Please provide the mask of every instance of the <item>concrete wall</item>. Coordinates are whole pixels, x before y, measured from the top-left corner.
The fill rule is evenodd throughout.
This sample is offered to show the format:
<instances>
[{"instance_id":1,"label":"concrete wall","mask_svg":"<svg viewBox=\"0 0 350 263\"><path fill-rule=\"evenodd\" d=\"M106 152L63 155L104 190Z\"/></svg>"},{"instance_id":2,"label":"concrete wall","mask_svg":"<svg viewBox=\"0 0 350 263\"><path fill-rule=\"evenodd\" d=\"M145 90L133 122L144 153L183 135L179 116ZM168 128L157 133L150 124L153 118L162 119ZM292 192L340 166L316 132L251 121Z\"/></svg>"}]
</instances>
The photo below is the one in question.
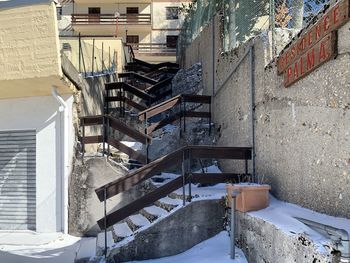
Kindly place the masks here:
<instances>
[{"instance_id":1,"label":"concrete wall","mask_svg":"<svg viewBox=\"0 0 350 263\"><path fill-rule=\"evenodd\" d=\"M121 38L103 37L85 37L81 39L82 55L80 65L81 71L92 72L92 61L93 43L93 39L95 39L94 57L95 57L94 64L94 72L101 72L102 68L106 71L110 66L110 62L113 69L113 63L115 63L116 68L116 72L122 72L124 66L126 61L124 56L128 56L124 51L122 40ZM77 70L79 68L79 39L76 37L60 37L61 50L64 44L69 44L71 48L70 50L63 50L64 54L68 57ZM103 45L103 53L102 50L102 43ZM103 61L103 68L102 66L102 60Z\"/></svg>"},{"instance_id":2,"label":"concrete wall","mask_svg":"<svg viewBox=\"0 0 350 263\"><path fill-rule=\"evenodd\" d=\"M49 1L42 3L30 5L12 6L0 5L0 69L1 73L0 78L0 98L8 98L30 96L36 95L39 96L50 94L50 84L55 84L61 93L68 93L72 91L61 81L62 73L60 65L59 46L58 33L56 19L56 8L54 3Z\"/></svg>"},{"instance_id":3,"label":"concrete wall","mask_svg":"<svg viewBox=\"0 0 350 263\"><path fill-rule=\"evenodd\" d=\"M121 247L117 247L111 250L107 258L107 262L114 263L125 262L133 260L144 260L157 258L175 255L183 252L203 241L214 236L223 230L223 225L224 209L223 200L202 200L193 202L185 207L176 211L145 230L138 233L132 241Z\"/></svg>"},{"instance_id":4,"label":"concrete wall","mask_svg":"<svg viewBox=\"0 0 350 263\"><path fill-rule=\"evenodd\" d=\"M243 56L249 44L254 43L255 81L254 119L256 147L256 164L257 174L272 186L272 193L280 199L295 203L320 212L350 218L350 195L348 190L350 182L350 144L349 139L350 117L350 84L349 80L350 42L349 35L350 23L346 23L339 31L338 47L339 55L287 89L283 85L283 76L278 76L275 63L266 66L271 54L269 39L267 33L238 49L222 54L216 61L214 108L214 119L217 130L217 143L221 145L242 146L252 146L251 115L249 81L249 64L248 57L244 58L232 76L222 85ZM209 27L200 36L186 51L185 66L198 61L203 63L204 88L207 94L213 93L210 78L205 76L212 74L212 60L202 55L208 52L208 47L198 43L211 43ZM237 168L233 162L223 162L223 167L227 171ZM216 38L221 39L217 33Z\"/></svg>"},{"instance_id":5,"label":"concrete wall","mask_svg":"<svg viewBox=\"0 0 350 263\"><path fill-rule=\"evenodd\" d=\"M53 232L62 231L64 227L62 220L63 206L65 189L62 180L62 168L71 163L62 164L61 161L64 142L62 137L64 128L63 119L59 110L59 105L53 97L34 97L28 98L5 100L1 100L0 107L1 116L0 121L0 131L13 130L23 130L32 129L36 130L36 190L37 188L36 197L36 230L39 232ZM68 106L69 130L68 143L69 148L67 160L71 160L73 155L73 145L74 135L73 128L71 123L73 98L72 96L65 96L64 99Z\"/></svg>"}]
</instances>

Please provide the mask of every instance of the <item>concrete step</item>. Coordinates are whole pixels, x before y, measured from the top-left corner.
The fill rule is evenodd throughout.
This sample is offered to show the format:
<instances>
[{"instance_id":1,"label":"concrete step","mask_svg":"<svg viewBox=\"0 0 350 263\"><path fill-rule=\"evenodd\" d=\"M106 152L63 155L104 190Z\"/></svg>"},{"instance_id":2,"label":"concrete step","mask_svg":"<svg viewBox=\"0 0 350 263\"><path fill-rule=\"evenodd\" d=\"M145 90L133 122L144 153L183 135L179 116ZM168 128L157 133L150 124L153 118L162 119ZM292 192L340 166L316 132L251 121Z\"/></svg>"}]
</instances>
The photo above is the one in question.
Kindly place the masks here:
<instances>
[{"instance_id":1,"label":"concrete step","mask_svg":"<svg viewBox=\"0 0 350 263\"><path fill-rule=\"evenodd\" d=\"M169 213L167 211L157 206L153 205L154 206L147 207L141 210L140 213L145 217L151 222L155 221L158 218L164 216L165 216Z\"/></svg>"},{"instance_id":2,"label":"concrete step","mask_svg":"<svg viewBox=\"0 0 350 263\"><path fill-rule=\"evenodd\" d=\"M150 225L150 221L147 218L140 214L135 214L137 215L132 215L127 218L126 221L128 224L131 230L134 232L138 229L145 226Z\"/></svg>"},{"instance_id":3,"label":"concrete step","mask_svg":"<svg viewBox=\"0 0 350 263\"><path fill-rule=\"evenodd\" d=\"M180 205L182 205L182 200L178 199L174 199L169 197L166 197L161 199L156 202L155 201L155 205L169 212L176 207Z\"/></svg>"},{"instance_id":4,"label":"concrete step","mask_svg":"<svg viewBox=\"0 0 350 263\"><path fill-rule=\"evenodd\" d=\"M114 240L116 243L121 241L127 237L131 236L133 233L129 226L126 222L122 223L116 224L113 226Z\"/></svg>"}]
</instances>

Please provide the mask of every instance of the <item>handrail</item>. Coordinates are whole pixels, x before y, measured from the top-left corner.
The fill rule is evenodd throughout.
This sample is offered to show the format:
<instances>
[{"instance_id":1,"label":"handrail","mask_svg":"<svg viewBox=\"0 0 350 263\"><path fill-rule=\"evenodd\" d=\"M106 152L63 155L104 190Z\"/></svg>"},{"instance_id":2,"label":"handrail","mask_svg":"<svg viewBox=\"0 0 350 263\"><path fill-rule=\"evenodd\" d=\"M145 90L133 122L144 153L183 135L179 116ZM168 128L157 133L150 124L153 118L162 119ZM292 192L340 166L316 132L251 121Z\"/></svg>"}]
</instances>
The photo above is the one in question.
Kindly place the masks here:
<instances>
[{"instance_id":1,"label":"handrail","mask_svg":"<svg viewBox=\"0 0 350 263\"><path fill-rule=\"evenodd\" d=\"M132 158L142 163L148 163L148 157L141 154L137 152L131 148L123 144L119 141L110 136L109 132L109 128L121 132L137 141L147 145L151 142L152 138L142 133L137 130L132 128L119 120L111 116L99 115L94 116L88 116L80 118L80 123L83 128L83 134L80 139L82 144L83 152L84 154L85 144L98 143L103 143L103 153L104 151L104 142L106 142ZM95 126L97 125L102 125L103 130L102 135L89 136L85 136L85 126ZM108 156L109 154L109 146L108 148Z\"/></svg>"},{"instance_id":2,"label":"handrail","mask_svg":"<svg viewBox=\"0 0 350 263\"><path fill-rule=\"evenodd\" d=\"M175 121L183 118L183 128L186 132L186 117L208 118L209 122L209 132L211 132L211 107L209 106L208 112L200 111L188 111L186 105L188 103L211 104L211 97L204 95L193 95L183 94L172 98L152 107L140 112L138 115L140 121L145 121L145 133L150 134L156 130L160 129L166 125ZM179 105L181 106L179 113L175 113L171 116L156 123L154 123L148 126L147 124L147 120L152 117L162 113L168 110L173 108Z\"/></svg>"},{"instance_id":3,"label":"handrail","mask_svg":"<svg viewBox=\"0 0 350 263\"><path fill-rule=\"evenodd\" d=\"M152 162L125 176L102 186L96 189L95 191L100 201L104 201L105 195L107 199L127 190L141 182L153 176L167 168L175 166L183 161L183 156L192 156L186 159L198 158L207 158L226 159L249 160L251 159L251 147L230 147L208 146L203 145L201 146L195 146L186 146L179 149ZM246 167L246 174L247 172L247 165Z\"/></svg>"},{"instance_id":4,"label":"handrail","mask_svg":"<svg viewBox=\"0 0 350 263\"><path fill-rule=\"evenodd\" d=\"M138 79L145 82L153 85L158 83L159 81L153 79L144 75L134 72L124 72L122 73L118 73L118 77L121 78L133 78Z\"/></svg>"},{"instance_id":5,"label":"handrail","mask_svg":"<svg viewBox=\"0 0 350 263\"><path fill-rule=\"evenodd\" d=\"M177 164L182 163L182 175L123 207L105 216L97 222L101 229L105 229L133 214L143 208L166 196L182 186L184 190L185 185L189 184L189 201L191 201L191 183L218 183L230 180L241 181L244 175L248 176L248 170L247 161L251 159L252 147L228 147L206 146L186 146L141 168L136 171L116 180L97 189L95 191L100 201L106 203L106 200L118 194L131 188L140 182L149 178L166 168ZM195 158L211 158L245 160L246 165L244 174L226 173L192 173L189 165L185 168L185 162L190 162ZM183 205L186 201L185 193L183 190Z\"/></svg>"},{"instance_id":6,"label":"handrail","mask_svg":"<svg viewBox=\"0 0 350 263\"><path fill-rule=\"evenodd\" d=\"M128 83L122 82L111 82L105 84L105 88L107 91L112 90L118 89L121 90L121 89L129 93L147 101L149 101L155 99L155 96L154 96L143 91L135 87Z\"/></svg>"},{"instance_id":7,"label":"handrail","mask_svg":"<svg viewBox=\"0 0 350 263\"><path fill-rule=\"evenodd\" d=\"M105 229L122 220L144 208L152 204L158 200L168 195L178 189L190 183L215 184L229 181L242 182L242 174L224 173L187 173L184 180L182 176L180 176L147 194L123 207L115 211L103 218L97 221L98 224L101 230Z\"/></svg>"}]
</instances>

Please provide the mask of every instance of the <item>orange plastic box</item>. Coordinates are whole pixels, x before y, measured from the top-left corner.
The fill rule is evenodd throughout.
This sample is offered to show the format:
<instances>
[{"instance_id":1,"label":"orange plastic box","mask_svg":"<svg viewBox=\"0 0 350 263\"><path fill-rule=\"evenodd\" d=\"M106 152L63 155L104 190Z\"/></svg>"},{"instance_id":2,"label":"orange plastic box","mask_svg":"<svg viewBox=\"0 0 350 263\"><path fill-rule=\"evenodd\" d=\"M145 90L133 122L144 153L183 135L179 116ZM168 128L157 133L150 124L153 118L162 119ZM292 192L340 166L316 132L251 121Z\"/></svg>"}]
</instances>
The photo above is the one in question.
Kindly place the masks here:
<instances>
[{"instance_id":1,"label":"orange plastic box","mask_svg":"<svg viewBox=\"0 0 350 263\"><path fill-rule=\"evenodd\" d=\"M232 199L232 194L233 190L238 190L239 194L236 197L236 210L243 212L256 211L265 208L269 206L269 190L271 189L270 185L248 184L235 184L233 185L228 185L226 186L228 198L228 206L231 207Z\"/></svg>"}]
</instances>

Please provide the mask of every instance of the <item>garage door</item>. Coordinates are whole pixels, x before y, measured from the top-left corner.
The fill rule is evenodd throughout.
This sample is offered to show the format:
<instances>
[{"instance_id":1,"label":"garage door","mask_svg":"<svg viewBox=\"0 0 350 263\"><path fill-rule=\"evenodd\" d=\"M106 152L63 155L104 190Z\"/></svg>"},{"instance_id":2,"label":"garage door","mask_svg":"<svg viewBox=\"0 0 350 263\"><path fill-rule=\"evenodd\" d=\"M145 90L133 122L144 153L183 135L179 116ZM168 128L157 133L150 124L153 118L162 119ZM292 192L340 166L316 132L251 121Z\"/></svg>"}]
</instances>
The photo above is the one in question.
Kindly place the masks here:
<instances>
[{"instance_id":1,"label":"garage door","mask_svg":"<svg viewBox=\"0 0 350 263\"><path fill-rule=\"evenodd\" d=\"M21 131L0 131L0 230L35 230L36 216L36 132L31 130Z\"/></svg>"}]
</instances>

